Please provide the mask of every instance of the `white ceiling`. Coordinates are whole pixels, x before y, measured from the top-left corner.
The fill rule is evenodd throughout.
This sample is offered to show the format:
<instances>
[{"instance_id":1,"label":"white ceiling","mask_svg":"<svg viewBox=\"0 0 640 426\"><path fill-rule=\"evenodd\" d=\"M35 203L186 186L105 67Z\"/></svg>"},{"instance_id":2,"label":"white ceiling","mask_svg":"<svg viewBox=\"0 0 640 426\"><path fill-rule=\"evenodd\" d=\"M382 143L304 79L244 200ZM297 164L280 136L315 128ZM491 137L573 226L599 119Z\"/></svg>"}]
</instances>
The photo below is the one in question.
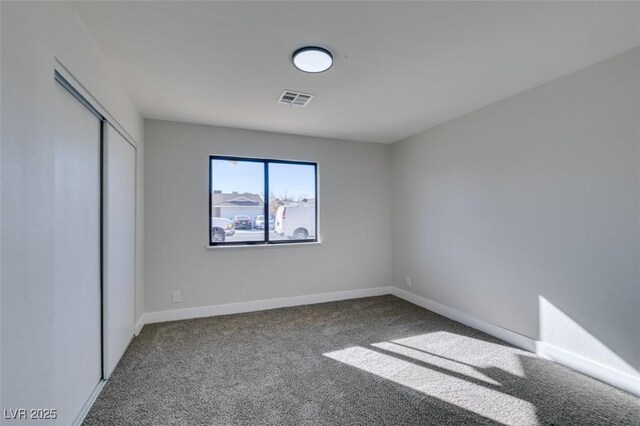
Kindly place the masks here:
<instances>
[{"instance_id":1,"label":"white ceiling","mask_svg":"<svg viewBox=\"0 0 640 426\"><path fill-rule=\"evenodd\" d=\"M130 2L75 2L76 8L103 52L115 66L144 117L243 128L373 142L392 142L640 45L640 3L440 2ZM334 66L323 74L308 74L295 70L289 57L296 48L314 44L331 49L335 58ZM317 95L305 109L276 103L284 88Z\"/></svg>"}]
</instances>

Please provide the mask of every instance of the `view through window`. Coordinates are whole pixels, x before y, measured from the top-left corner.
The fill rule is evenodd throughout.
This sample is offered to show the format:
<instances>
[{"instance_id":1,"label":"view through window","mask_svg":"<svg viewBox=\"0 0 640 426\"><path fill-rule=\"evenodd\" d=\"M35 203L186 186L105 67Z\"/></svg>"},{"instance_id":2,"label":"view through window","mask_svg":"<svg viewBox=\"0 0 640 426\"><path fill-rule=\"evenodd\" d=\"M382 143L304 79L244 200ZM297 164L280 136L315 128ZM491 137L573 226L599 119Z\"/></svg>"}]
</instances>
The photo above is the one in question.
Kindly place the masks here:
<instances>
[{"instance_id":1,"label":"view through window","mask_svg":"<svg viewBox=\"0 0 640 426\"><path fill-rule=\"evenodd\" d=\"M210 245L231 244L286 243L317 241L317 163L220 156L210 156Z\"/></svg>"}]
</instances>

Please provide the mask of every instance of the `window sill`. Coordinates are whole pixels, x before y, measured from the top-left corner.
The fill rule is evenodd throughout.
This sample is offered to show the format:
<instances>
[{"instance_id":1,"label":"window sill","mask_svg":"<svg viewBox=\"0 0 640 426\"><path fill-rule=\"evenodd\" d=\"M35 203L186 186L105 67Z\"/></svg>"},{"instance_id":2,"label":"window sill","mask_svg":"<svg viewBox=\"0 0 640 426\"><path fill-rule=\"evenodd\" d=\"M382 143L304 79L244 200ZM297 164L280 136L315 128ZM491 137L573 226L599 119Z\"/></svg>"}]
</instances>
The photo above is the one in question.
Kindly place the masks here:
<instances>
[{"instance_id":1,"label":"window sill","mask_svg":"<svg viewBox=\"0 0 640 426\"><path fill-rule=\"evenodd\" d=\"M309 242L291 243L269 244L261 243L263 244L233 244L225 245L225 244L210 246L205 246L205 250L216 250L220 249L224 250L229 249L239 249L262 248L274 248L308 246L315 246L323 244L320 240L316 242Z\"/></svg>"}]
</instances>

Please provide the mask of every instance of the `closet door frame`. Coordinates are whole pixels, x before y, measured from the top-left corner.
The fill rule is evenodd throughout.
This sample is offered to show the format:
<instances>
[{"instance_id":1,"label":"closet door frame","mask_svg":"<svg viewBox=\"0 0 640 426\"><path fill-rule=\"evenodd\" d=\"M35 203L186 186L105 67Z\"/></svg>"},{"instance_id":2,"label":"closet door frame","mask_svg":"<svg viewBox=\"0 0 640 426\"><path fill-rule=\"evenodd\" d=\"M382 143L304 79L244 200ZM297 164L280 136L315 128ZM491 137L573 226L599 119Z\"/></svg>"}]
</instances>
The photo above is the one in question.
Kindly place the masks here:
<instances>
[{"instance_id":1,"label":"closet door frame","mask_svg":"<svg viewBox=\"0 0 640 426\"><path fill-rule=\"evenodd\" d=\"M107 242L105 237L106 211L107 204L106 193L106 164L107 134L109 125L122 136L135 150L135 176L134 237L134 300L133 304L134 308L132 329L136 332L135 315L135 308L137 304L137 272L139 267L137 254L138 242L137 234L138 226L138 146L135 140L124 128L104 107L79 81L58 58L54 58L53 74L54 84L59 84L88 109L100 120L100 186L99 190L100 204L99 232L100 246L99 250L100 280L100 311L101 373L99 382L74 420L73 425L80 425L101 391L108 378L106 371L106 337L109 332L105 319L105 268L106 264L105 260L106 246Z\"/></svg>"},{"instance_id":2,"label":"closet door frame","mask_svg":"<svg viewBox=\"0 0 640 426\"><path fill-rule=\"evenodd\" d=\"M58 58L54 58L53 68L56 81L60 78L65 82L66 86L70 88L75 92L74 96L79 96L82 102L100 115L130 143L137 151L138 145L135 140L125 129L109 112L79 81Z\"/></svg>"}]
</instances>

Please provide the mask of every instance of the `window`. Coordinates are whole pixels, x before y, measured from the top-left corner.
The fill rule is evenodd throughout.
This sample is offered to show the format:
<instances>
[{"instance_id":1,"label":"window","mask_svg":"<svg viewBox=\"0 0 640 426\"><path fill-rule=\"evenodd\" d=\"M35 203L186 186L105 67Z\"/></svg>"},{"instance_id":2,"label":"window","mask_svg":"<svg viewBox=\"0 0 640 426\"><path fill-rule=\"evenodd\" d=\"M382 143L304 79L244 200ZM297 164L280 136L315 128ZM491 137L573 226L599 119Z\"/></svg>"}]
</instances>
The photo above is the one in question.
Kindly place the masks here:
<instances>
[{"instance_id":1,"label":"window","mask_svg":"<svg viewBox=\"0 0 640 426\"><path fill-rule=\"evenodd\" d=\"M317 163L221 156L210 156L210 181L209 209L210 224L209 245L256 244L280 244L317 241Z\"/></svg>"}]
</instances>

